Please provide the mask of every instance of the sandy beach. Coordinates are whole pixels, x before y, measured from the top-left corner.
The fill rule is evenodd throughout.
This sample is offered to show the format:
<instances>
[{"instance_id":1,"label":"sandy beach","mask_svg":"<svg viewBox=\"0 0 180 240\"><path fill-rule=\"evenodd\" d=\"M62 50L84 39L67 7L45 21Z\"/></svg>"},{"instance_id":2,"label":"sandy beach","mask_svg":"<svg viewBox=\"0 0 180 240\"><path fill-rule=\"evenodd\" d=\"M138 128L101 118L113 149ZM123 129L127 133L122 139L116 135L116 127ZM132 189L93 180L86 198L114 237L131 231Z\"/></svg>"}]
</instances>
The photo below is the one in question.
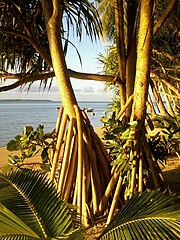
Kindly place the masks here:
<instances>
[{"instance_id":1,"label":"sandy beach","mask_svg":"<svg viewBox=\"0 0 180 240\"><path fill-rule=\"evenodd\" d=\"M11 152L6 149L6 147L0 147L0 168L8 164L9 155L18 155L19 152L17 151L13 151ZM40 157L37 153L37 155L32 157L27 160L26 159L26 163L37 163L41 161Z\"/></svg>"}]
</instances>

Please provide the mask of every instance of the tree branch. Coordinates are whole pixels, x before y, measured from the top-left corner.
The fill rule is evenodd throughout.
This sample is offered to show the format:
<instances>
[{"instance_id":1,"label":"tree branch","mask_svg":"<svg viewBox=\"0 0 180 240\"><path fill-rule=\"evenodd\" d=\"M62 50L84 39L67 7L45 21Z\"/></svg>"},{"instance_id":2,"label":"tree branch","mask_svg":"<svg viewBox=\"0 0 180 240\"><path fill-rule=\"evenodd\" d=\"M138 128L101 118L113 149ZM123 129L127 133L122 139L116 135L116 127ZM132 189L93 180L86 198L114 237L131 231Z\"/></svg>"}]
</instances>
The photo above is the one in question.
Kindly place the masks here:
<instances>
[{"instance_id":1,"label":"tree branch","mask_svg":"<svg viewBox=\"0 0 180 240\"><path fill-rule=\"evenodd\" d=\"M155 25L153 31L153 36L155 36L164 23L171 13L177 1L178 0L172 0L170 1L169 2L169 3L165 10L162 14L160 18L156 24Z\"/></svg>"},{"instance_id":2,"label":"tree branch","mask_svg":"<svg viewBox=\"0 0 180 240\"><path fill-rule=\"evenodd\" d=\"M69 76L73 78L75 78L81 80L81 79L84 80L91 80L100 81L109 82L113 82L117 81L119 85L120 84L125 84L120 80L122 79L115 77L117 76L109 75L103 75L99 74L85 73L77 72L70 69L68 69Z\"/></svg>"},{"instance_id":3,"label":"tree branch","mask_svg":"<svg viewBox=\"0 0 180 240\"><path fill-rule=\"evenodd\" d=\"M160 51L156 49L152 49L152 52L156 54L161 55L165 57L171 59L169 60L174 61L175 59L175 57L171 54L167 52L163 51Z\"/></svg>"},{"instance_id":4,"label":"tree branch","mask_svg":"<svg viewBox=\"0 0 180 240\"><path fill-rule=\"evenodd\" d=\"M171 98L173 98L180 99L180 96L169 94L167 92L157 91L158 93L167 95L168 96Z\"/></svg>"},{"instance_id":5,"label":"tree branch","mask_svg":"<svg viewBox=\"0 0 180 240\"><path fill-rule=\"evenodd\" d=\"M176 87L171 84L168 80L154 73L153 72L153 76L151 77L153 81L160 82L162 82L170 89L178 96L179 96L180 92Z\"/></svg>"},{"instance_id":6,"label":"tree branch","mask_svg":"<svg viewBox=\"0 0 180 240\"><path fill-rule=\"evenodd\" d=\"M20 74L10 74L3 72L4 73L0 73L0 78L12 79L16 79L19 80L14 83L6 86L0 87L0 92L11 90L23 85L24 84L31 82L52 78L55 76L54 72L48 72L42 73L32 76L31 76L28 74L27 76L23 76ZM112 83L117 81L119 84L123 84L123 82L119 79L117 79L117 77L110 75L105 75L86 73L82 73L74 71L70 69L68 69L68 71L69 77L81 80L91 80L107 82L112 82Z\"/></svg>"}]
</instances>

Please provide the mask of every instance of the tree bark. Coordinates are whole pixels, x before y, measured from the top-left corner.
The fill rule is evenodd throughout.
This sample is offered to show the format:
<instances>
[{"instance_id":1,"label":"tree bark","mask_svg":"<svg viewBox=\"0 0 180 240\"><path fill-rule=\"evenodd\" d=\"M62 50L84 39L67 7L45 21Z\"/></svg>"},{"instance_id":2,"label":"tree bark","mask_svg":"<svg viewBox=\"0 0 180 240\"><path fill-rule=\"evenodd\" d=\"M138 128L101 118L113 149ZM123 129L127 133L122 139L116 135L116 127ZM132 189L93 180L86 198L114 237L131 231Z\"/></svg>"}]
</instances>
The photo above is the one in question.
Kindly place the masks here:
<instances>
[{"instance_id":1,"label":"tree bark","mask_svg":"<svg viewBox=\"0 0 180 240\"><path fill-rule=\"evenodd\" d=\"M143 124L145 119L146 113L146 105L148 94L148 90L150 75L150 64L152 45L151 47L152 39L152 32L153 14L153 10L154 0L149 0L145 1L141 1L140 25L139 32L138 40L137 55L136 76L135 80L134 93L134 114L133 119L136 120L140 120Z\"/></svg>"},{"instance_id":2,"label":"tree bark","mask_svg":"<svg viewBox=\"0 0 180 240\"><path fill-rule=\"evenodd\" d=\"M129 0L127 4L128 4L127 8L127 51L126 70L126 99L127 99L133 94L134 90L135 75L136 69L136 24L136 17L137 5L137 1L135 0ZM131 114L132 108L132 102L128 107L126 111L126 115L129 119Z\"/></svg>"},{"instance_id":3,"label":"tree bark","mask_svg":"<svg viewBox=\"0 0 180 240\"><path fill-rule=\"evenodd\" d=\"M115 16L116 35L117 52L118 56L118 62L119 74L121 81L125 83L125 73L126 55L125 51L124 32L124 21L123 4L123 0L114 0ZM124 85L119 85L119 93L121 102L121 106L123 107L126 101L126 90Z\"/></svg>"}]
</instances>

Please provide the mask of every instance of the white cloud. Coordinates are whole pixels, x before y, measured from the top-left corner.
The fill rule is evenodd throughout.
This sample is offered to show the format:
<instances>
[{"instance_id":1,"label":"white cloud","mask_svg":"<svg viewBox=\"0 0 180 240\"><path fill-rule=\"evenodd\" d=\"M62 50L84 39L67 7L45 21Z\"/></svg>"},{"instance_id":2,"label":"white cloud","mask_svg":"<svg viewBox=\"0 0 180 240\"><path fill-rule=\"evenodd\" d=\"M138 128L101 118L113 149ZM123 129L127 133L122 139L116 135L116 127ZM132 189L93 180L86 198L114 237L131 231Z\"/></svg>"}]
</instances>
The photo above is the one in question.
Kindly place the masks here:
<instances>
[{"instance_id":1,"label":"white cloud","mask_svg":"<svg viewBox=\"0 0 180 240\"><path fill-rule=\"evenodd\" d=\"M87 86L83 88L83 91L87 93L95 92L94 88L90 86Z\"/></svg>"},{"instance_id":2,"label":"white cloud","mask_svg":"<svg viewBox=\"0 0 180 240\"><path fill-rule=\"evenodd\" d=\"M75 88L74 91L75 93L79 93L83 92L83 89L79 89Z\"/></svg>"}]
</instances>

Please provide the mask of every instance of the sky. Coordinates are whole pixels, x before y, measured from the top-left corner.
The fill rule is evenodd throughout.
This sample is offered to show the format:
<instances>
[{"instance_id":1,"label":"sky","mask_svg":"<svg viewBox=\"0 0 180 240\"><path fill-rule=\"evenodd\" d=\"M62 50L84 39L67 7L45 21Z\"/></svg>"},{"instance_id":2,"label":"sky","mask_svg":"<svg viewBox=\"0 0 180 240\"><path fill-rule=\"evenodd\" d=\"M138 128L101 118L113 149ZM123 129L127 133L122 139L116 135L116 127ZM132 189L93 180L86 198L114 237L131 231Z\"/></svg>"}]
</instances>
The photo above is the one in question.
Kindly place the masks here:
<instances>
[{"instance_id":1,"label":"sky","mask_svg":"<svg viewBox=\"0 0 180 240\"><path fill-rule=\"evenodd\" d=\"M69 46L69 48L66 59L68 68L69 68L75 71L93 73L99 73L102 71L102 67L98 61L98 53L104 53L104 47L100 41L92 43L89 39L85 39L80 43L76 42L75 44L77 48L80 53L82 61L82 67L79 58L73 46ZM112 92L105 92L104 89L105 84L103 82L84 80L78 80L72 78L71 81L76 97L78 101L108 101L112 99ZM27 86L22 91L18 88L10 91L0 93L0 99L40 99L61 100L58 92L55 79L50 90L44 92L39 90L39 82L34 83L29 92L27 92ZM11 83L9 79L6 84Z\"/></svg>"}]
</instances>

